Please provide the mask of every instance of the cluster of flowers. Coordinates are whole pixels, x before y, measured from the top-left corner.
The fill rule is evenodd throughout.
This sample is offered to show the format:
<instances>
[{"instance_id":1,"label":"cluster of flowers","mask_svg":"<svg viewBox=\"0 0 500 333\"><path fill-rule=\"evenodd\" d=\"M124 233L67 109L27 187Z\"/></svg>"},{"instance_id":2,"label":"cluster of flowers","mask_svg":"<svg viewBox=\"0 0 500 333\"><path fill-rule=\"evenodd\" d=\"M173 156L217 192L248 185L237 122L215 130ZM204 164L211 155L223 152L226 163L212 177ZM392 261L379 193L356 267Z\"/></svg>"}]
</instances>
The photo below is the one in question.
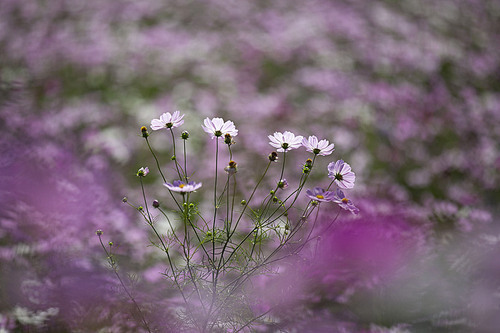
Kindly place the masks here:
<instances>
[{"instance_id":1,"label":"cluster of flowers","mask_svg":"<svg viewBox=\"0 0 500 333\"><path fill-rule=\"evenodd\" d=\"M354 187L355 177L355 173L351 171L351 166L342 160L339 160L328 165L328 177L339 187L334 191L329 191L317 186L311 190L306 191L307 197L311 199L314 204L321 202L333 202L338 204L342 208L349 211L354 214L359 214L359 209L345 195L342 189L350 189ZM333 153L334 149L334 143L330 144L327 139L320 140L314 135L306 138L288 131L283 132L276 132L268 137L270 141L269 144L280 152L284 153L304 146L307 151L315 155L327 156ZM232 121L225 121L221 118L215 118L211 119L207 117L204 121L203 130L210 135L211 139L218 138L223 138L226 143L231 144L232 138L238 135L238 131ZM181 115L179 110L173 113L167 112L162 114L159 118L151 121L151 130L171 129L181 126L184 122L184 115ZM195 191L201 187L202 183L191 182L177 180L172 183L166 182L163 184L171 191L182 193L187 193ZM236 163L232 160L226 168L226 172L236 172ZM137 176L145 176L149 171L148 167L139 169ZM304 172L309 172L313 160L307 159ZM287 184L286 178L279 181L279 187L285 187ZM269 157L271 161L277 161L277 154L273 153ZM183 132L183 138L188 139L187 132Z\"/></svg>"}]
</instances>

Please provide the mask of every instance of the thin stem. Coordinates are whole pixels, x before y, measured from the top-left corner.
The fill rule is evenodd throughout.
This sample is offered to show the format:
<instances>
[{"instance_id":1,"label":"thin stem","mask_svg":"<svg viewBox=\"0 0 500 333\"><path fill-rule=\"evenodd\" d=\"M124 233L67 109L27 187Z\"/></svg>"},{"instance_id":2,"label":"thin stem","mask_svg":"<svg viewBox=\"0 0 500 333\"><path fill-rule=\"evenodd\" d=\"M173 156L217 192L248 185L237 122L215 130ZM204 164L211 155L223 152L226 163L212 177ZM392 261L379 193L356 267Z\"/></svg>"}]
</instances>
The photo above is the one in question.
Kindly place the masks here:
<instances>
[{"instance_id":1,"label":"thin stem","mask_svg":"<svg viewBox=\"0 0 500 333\"><path fill-rule=\"evenodd\" d=\"M166 181L166 179L161 170L160 165L158 159L151 146L147 137L145 139L148 146L156 162L157 167L162 178L165 183Z\"/></svg>"},{"instance_id":2,"label":"thin stem","mask_svg":"<svg viewBox=\"0 0 500 333\"><path fill-rule=\"evenodd\" d=\"M173 148L173 153L174 163L180 180L183 178L179 169L179 166L177 160L176 153L175 138L173 133L173 129L171 127L170 129L171 134L172 138Z\"/></svg>"},{"instance_id":3,"label":"thin stem","mask_svg":"<svg viewBox=\"0 0 500 333\"><path fill-rule=\"evenodd\" d=\"M125 284L121 278L117 271L116 264L116 263L112 257L111 253L107 250L102 241L101 235L98 235L100 243L106 254L110 264L111 265L114 272L120 283L128 296L132 301L138 311L142 321L147 331L151 333L151 330L149 326L141 309L136 301L129 291Z\"/></svg>"},{"instance_id":4,"label":"thin stem","mask_svg":"<svg viewBox=\"0 0 500 333\"><path fill-rule=\"evenodd\" d=\"M184 169L185 181L188 182L187 162L186 151L186 140L183 140L183 147L184 163Z\"/></svg>"}]
</instances>

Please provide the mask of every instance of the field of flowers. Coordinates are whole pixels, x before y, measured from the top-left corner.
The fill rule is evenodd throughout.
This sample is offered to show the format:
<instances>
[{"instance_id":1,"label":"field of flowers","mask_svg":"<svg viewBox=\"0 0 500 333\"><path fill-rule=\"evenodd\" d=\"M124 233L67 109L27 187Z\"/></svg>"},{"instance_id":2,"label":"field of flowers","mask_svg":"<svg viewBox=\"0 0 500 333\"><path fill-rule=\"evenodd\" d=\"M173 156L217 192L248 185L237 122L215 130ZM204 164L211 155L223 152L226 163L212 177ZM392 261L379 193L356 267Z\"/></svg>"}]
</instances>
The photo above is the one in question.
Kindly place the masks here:
<instances>
[{"instance_id":1,"label":"field of flowers","mask_svg":"<svg viewBox=\"0 0 500 333\"><path fill-rule=\"evenodd\" d=\"M33 1L3 0L0 6L0 276L0 332L496 332L500 326L500 225L500 18L500 3L495 0L372 0L251 1L73 0Z\"/></svg>"}]
</instances>

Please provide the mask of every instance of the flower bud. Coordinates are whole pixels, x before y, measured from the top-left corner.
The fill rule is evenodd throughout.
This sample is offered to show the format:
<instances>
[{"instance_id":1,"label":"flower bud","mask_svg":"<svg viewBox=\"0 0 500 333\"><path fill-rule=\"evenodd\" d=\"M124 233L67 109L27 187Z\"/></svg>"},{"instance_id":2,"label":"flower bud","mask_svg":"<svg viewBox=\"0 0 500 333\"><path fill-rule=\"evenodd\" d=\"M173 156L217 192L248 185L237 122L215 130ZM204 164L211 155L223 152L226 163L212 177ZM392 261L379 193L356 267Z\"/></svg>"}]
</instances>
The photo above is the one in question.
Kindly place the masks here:
<instances>
[{"instance_id":1,"label":"flower bud","mask_svg":"<svg viewBox=\"0 0 500 333\"><path fill-rule=\"evenodd\" d=\"M273 191L272 189L270 192L270 195L274 195L275 193L274 189Z\"/></svg>"},{"instance_id":2,"label":"flower bud","mask_svg":"<svg viewBox=\"0 0 500 333\"><path fill-rule=\"evenodd\" d=\"M275 196L273 196L272 200L274 203L278 202L278 198Z\"/></svg>"},{"instance_id":3,"label":"flower bud","mask_svg":"<svg viewBox=\"0 0 500 333\"><path fill-rule=\"evenodd\" d=\"M232 175L236 173L237 171L237 163L235 161L231 160L228 165L223 169L230 175Z\"/></svg>"},{"instance_id":4,"label":"flower bud","mask_svg":"<svg viewBox=\"0 0 500 333\"><path fill-rule=\"evenodd\" d=\"M176 156L174 154L171 158L172 161L175 161L176 160Z\"/></svg>"},{"instance_id":5,"label":"flower bud","mask_svg":"<svg viewBox=\"0 0 500 333\"><path fill-rule=\"evenodd\" d=\"M240 204L242 205L246 205L247 201L246 203L246 200L241 200Z\"/></svg>"},{"instance_id":6,"label":"flower bud","mask_svg":"<svg viewBox=\"0 0 500 333\"><path fill-rule=\"evenodd\" d=\"M276 162L278 160L278 156L277 152L273 151L268 157L271 162Z\"/></svg>"},{"instance_id":7,"label":"flower bud","mask_svg":"<svg viewBox=\"0 0 500 333\"><path fill-rule=\"evenodd\" d=\"M143 177L147 176L147 175L149 172L149 168L147 167L142 167L137 171L136 175L139 177Z\"/></svg>"},{"instance_id":8,"label":"flower bud","mask_svg":"<svg viewBox=\"0 0 500 333\"><path fill-rule=\"evenodd\" d=\"M102 237L103 231L99 229L96 231L96 235L100 237L101 235Z\"/></svg>"},{"instance_id":9,"label":"flower bud","mask_svg":"<svg viewBox=\"0 0 500 333\"><path fill-rule=\"evenodd\" d=\"M183 140L187 140L189 137L189 133L188 131L184 131L181 133L181 137Z\"/></svg>"},{"instance_id":10,"label":"flower bud","mask_svg":"<svg viewBox=\"0 0 500 333\"><path fill-rule=\"evenodd\" d=\"M228 145L229 145L233 144L234 140L233 142L232 137L229 133L226 133L224 137L224 142Z\"/></svg>"},{"instance_id":11,"label":"flower bud","mask_svg":"<svg viewBox=\"0 0 500 333\"><path fill-rule=\"evenodd\" d=\"M149 135L148 131L146 126L142 126L141 129L141 133L144 138L147 138Z\"/></svg>"},{"instance_id":12,"label":"flower bud","mask_svg":"<svg viewBox=\"0 0 500 333\"><path fill-rule=\"evenodd\" d=\"M307 159L305 163L305 167L310 168L312 167L312 161L311 159Z\"/></svg>"},{"instance_id":13,"label":"flower bud","mask_svg":"<svg viewBox=\"0 0 500 333\"><path fill-rule=\"evenodd\" d=\"M160 205L158 200L154 200L152 204L154 208L158 208Z\"/></svg>"},{"instance_id":14,"label":"flower bud","mask_svg":"<svg viewBox=\"0 0 500 333\"><path fill-rule=\"evenodd\" d=\"M288 187L288 183L286 179L283 179L279 181L278 184L278 188L282 189L286 189Z\"/></svg>"},{"instance_id":15,"label":"flower bud","mask_svg":"<svg viewBox=\"0 0 500 333\"><path fill-rule=\"evenodd\" d=\"M108 244L109 246L113 246L113 242L111 240Z\"/></svg>"},{"instance_id":16,"label":"flower bud","mask_svg":"<svg viewBox=\"0 0 500 333\"><path fill-rule=\"evenodd\" d=\"M123 203L125 203L129 200L128 199L127 197L123 197L122 200Z\"/></svg>"}]
</instances>

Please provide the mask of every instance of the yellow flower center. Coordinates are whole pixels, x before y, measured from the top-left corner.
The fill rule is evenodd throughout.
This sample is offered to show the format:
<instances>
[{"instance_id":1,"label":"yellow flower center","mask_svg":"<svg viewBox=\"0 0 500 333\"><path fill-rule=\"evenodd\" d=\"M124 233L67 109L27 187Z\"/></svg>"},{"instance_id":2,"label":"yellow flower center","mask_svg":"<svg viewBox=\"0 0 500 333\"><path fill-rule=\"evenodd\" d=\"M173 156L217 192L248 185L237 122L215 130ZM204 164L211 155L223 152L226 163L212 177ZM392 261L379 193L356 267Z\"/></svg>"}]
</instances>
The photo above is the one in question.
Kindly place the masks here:
<instances>
[{"instance_id":1,"label":"yellow flower center","mask_svg":"<svg viewBox=\"0 0 500 333\"><path fill-rule=\"evenodd\" d=\"M185 184L181 184L180 183L179 188L181 188L185 187Z\"/></svg>"},{"instance_id":2,"label":"yellow flower center","mask_svg":"<svg viewBox=\"0 0 500 333\"><path fill-rule=\"evenodd\" d=\"M319 199L324 199L324 196L322 195L317 195L315 196Z\"/></svg>"},{"instance_id":3,"label":"yellow flower center","mask_svg":"<svg viewBox=\"0 0 500 333\"><path fill-rule=\"evenodd\" d=\"M349 200L347 198L343 198L342 201L342 202L347 204Z\"/></svg>"}]
</instances>

